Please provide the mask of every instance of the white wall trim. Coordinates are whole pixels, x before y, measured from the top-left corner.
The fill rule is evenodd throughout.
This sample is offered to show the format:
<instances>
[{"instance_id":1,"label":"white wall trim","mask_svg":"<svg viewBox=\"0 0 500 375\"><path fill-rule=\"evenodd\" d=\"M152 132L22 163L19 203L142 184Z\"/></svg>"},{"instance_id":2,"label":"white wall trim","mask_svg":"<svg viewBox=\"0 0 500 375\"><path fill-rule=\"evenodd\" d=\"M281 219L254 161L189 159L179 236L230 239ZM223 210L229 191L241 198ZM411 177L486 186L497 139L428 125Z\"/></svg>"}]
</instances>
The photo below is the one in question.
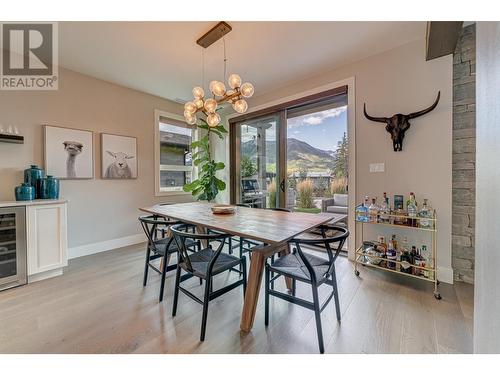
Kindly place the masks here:
<instances>
[{"instance_id":1,"label":"white wall trim","mask_svg":"<svg viewBox=\"0 0 500 375\"><path fill-rule=\"evenodd\" d=\"M68 253L68 259L72 259L84 256L107 251L127 246L138 244L146 241L145 235L141 233L132 235L115 239L98 242L75 247L69 248Z\"/></svg>"},{"instance_id":2,"label":"white wall trim","mask_svg":"<svg viewBox=\"0 0 500 375\"><path fill-rule=\"evenodd\" d=\"M449 284L453 284L453 269L448 267L444 267L438 266L437 269L438 280L441 282L447 283Z\"/></svg>"}]
</instances>

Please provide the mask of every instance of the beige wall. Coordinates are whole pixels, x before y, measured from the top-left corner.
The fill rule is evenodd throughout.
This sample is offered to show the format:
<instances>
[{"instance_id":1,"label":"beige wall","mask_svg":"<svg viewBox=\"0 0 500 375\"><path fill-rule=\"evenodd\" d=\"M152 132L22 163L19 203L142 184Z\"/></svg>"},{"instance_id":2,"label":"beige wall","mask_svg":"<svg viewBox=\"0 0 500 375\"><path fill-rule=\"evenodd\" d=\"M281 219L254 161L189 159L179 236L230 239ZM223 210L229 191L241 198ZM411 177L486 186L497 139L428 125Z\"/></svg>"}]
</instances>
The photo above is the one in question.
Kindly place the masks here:
<instances>
[{"instance_id":1,"label":"beige wall","mask_svg":"<svg viewBox=\"0 0 500 375\"><path fill-rule=\"evenodd\" d=\"M356 116L356 195L358 203L366 195L381 197L385 190L389 195L400 194L408 195L413 190L417 195L417 199L421 204L423 198L429 198L431 204L438 211L439 225L438 241L439 253L440 278L444 281L452 282L451 257L451 200L452 110L452 55L426 62L424 52L425 41L422 39L335 70L330 71L286 87L255 97L250 103L250 109L293 95L351 77L355 76ZM393 151L390 136L384 129L384 125L369 121L363 117L363 103L366 102L370 113L377 116L389 116L395 113L408 113L422 109L433 103L439 89L441 93L441 99L437 108L426 116L413 120L411 128L407 131L403 151L397 153ZM369 173L369 163L385 162L385 173Z\"/></svg>"},{"instance_id":2,"label":"beige wall","mask_svg":"<svg viewBox=\"0 0 500 375\"><path fill-rule=\"evenodd\" d=\"M124 237L140 233L141 229L137 221L138 207L152 204L156 202L179 201L190 199L182 196L155 198L154 193L154 109L182 114L183 108L179 104L66 70L60 69L59 90L51 92L26 91L22 92L10 92L0 91L0 123L4 125L16 125L25 137L24 145L0 143L0 200L14 200L14 187L22 181L24 169L33 163L43 166L42 124L47 124L94 131L94 150L95 178L91 180L73 180L61 181L61 197L69 200L68 211L69 231L68 235L70 248ZM138 179L126 181L101 179L100 156L100 132L105 132L138 137Z\"/></svg>"}]
</instances>

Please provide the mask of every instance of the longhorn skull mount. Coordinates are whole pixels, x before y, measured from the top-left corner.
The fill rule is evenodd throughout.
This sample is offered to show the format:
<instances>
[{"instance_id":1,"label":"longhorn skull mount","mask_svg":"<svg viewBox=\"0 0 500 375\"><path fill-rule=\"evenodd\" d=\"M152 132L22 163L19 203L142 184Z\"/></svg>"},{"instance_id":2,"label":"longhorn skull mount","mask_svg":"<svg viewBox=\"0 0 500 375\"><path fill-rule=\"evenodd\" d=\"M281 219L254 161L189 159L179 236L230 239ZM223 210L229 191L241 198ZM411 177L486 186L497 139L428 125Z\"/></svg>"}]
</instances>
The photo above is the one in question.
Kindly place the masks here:
<instances>
[{"instance_id":1,"label":"longhorn skull mount","mask_svg":"<svg viewBox=\"0 0 500 375\"><path fill-rule=\"evenodd\" d=\"M386 124L386 131L390 133L393 143L393 147L394 151L402 151L403 140L406 132L410 127L409 120L419 117L428 113L434 109L437 105L439 101L440 97L440 90L434 103L429 107L423 110L405 115L403 114L396 114L391 117L374 117L369 115L366 111L366 103L364 103L364 114L366 118L372 121L378 122Z\"/></svg>"}]
</instances>

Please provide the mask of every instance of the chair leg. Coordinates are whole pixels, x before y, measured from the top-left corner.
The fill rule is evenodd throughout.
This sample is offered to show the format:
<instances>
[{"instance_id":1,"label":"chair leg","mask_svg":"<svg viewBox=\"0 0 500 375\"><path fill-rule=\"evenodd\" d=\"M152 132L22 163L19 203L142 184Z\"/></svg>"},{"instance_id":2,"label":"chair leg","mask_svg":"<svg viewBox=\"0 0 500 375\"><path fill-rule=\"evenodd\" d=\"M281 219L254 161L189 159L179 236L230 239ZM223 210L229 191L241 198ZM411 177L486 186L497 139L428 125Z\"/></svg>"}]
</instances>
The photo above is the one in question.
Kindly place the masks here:
<instances>
[{"instance_id":1,"label":"chair leg","mask_svg":"<svg viewBox=\"0 0 500 375\"><path fill-rule=\"evenodd\" d=\"M269 266L266 262L265 267L265 325L268 326L269 322L269 294L270 274Z\"/></svg>"},{"instance_id":2,"label":"chair leg","mask_svg":"<svg viewBox=\"0 0 500 375\"><path fill-rule=\"evenodd\" d=\"M243 240L240 236L239 242L240 246L239 244L239 257L242 258L243 256ZM241 271L243 270L242 265L243 264L240 264L239 269Z\"/></svg>"},{"instance_id":3,"label":"chair leg","mask_svg":"<svg viewBox=\"0 0 500 375\"><path fill-rule=\"evenodd\" d=\"M163 258L163 266L161 276L160 292L159 297L159 302L162 302L164 294L164 290L165 280L168 264L170 259L170 255L166 253Z\"/></svg>"},{"instance_id":4,"label":"chair leg","mask_svg":"<svg viewBox=\"0 0 500 375\"><path fill-rule=\"evenodd\" d=\"M233 254L232 243L232 239L230 236L228 239L229 250L229 254Z\"/></svg>"},{"instance_id":5,"label":"chair leg","mask_svg":"<svg viewBox=\"0 0 500 375\"><path fill-rule=\"evenodd\" d=\"M246 292L247 282L247 272L246 261L246 257L243 256L241 259L241 263L243 279L243 294L245 297Z\"/></svg>"},{"instance_id":6,"label":"chair leg","mask_svg":"<svg viewBox=\"0 0 500 375\"><path fill-rule=\"evenodd\" d=\"M181 272L181 269L178 265L176 272L175 285L174 294L173 307L172 312L172 316L175 316L176 314L178 300L179 292L179 288Z\"/></svg>"},{"instance_id":7,"label":"chair leg","mask_svg":"<svg viewBox=\"0 0 500 375\"><path fill-rule=\"evenodd\" d=\"M149 260L151 251L148 244L146 255L145 267L144 271L143 286L146 286L147 284L148 273L149 267Z\"/></svg>"},{"instance_id":8,"label":"chair leg","mask_svg":"<svg viewBox=\"0 0 500 375\"><path fill-rule=\"evenodd\" d=\"M205 284L205 290L203 303L202 324L201 326L200 341L204 341L205 337L206 328L206 324L208 312L209 299L211 290L211 286L212 282L211 277L207 277Z\"/></svg>"},{"instance_id":9,"label":"chair leg","mask_svg":"<svg viewBox=\"0 0 500 375\"><path fill-rule=\"evenodd\" d=\"M336 275L335 266L333 266L332 271L332 284L334 295L334 299L336 311L337 321L340 322L341 320L341 316L339 299L337 283L336 279Z\"/></svg>"},{"instance_id":10,"label":"chair leg","mask_svg":"<svg viewBox=\"0 0 500 375\"><path fill-rule=\"evenodd\" d=\"M296 296L296 279L292 279L292 287L291 292L292 296Z\"/></svg>"},{"instance_id":11,"label":"chair leg","mask_svg":"<svg viewBox=\"0 0 500 375\"><path fill-rule=\"evenodd\" d=\"M312 285L312 292L313 296L314 308L315 318L317 331L319 348L320 353L323 354L324 352L324 347L322 329L321 321L320 306L318 292L318 288L316 285Z\"/></svg>"}]
</instances>

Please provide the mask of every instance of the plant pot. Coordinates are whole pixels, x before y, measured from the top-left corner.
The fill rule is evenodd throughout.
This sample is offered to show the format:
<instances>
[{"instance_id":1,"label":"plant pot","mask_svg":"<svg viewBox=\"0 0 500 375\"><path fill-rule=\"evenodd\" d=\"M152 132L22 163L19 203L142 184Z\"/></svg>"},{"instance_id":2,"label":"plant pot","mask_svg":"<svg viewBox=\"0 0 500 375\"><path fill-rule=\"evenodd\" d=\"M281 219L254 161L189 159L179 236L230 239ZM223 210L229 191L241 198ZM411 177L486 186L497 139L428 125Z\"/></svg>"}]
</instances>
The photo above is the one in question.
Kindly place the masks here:
<instances>
[{"instance_id":1,"label":"plant pot","mask_svg":"<svg viewBox=\"0 0 500 375\"><path fill-rule=\"evenodd\" d=\"M16 187L15 188L15 196L17 201L29 201L35 199L35 188L29 184L27 183L22 183L22 184Z\"/></svg>"}]
</instances>

